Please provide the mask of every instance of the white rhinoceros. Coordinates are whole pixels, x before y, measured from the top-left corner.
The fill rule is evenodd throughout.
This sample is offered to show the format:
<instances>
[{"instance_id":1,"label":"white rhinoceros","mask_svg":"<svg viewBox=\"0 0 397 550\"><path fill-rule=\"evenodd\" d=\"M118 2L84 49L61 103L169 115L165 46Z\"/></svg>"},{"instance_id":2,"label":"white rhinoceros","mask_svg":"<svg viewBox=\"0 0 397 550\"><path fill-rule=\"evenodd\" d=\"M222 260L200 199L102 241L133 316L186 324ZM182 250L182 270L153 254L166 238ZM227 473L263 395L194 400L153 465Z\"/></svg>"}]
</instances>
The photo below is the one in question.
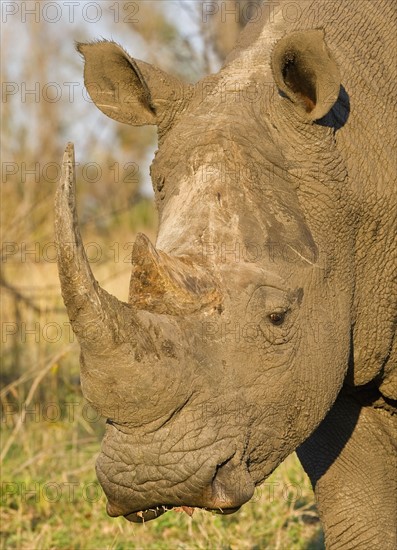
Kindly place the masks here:
<instances>
[{"instance_id":1,"label":"white rhinoceros","mask_svg":"<svg viewBox=\"0 0 397 550\"><path fill-rule=\"evenodd\" d=\"M291 22L287 2L277 2L256 22L250 23L220 72L194 85L184 84L153 66L134 59L112 41L78 45L85 58L85 85L98 108L115 120L135 125L157 124L159 145L151 171L160 220L156 246L141 234L134 245L129 304L121 302L99 287L92 274L80 238L75 210L72 145L68 145L56 205L56 230L62 291L72 326L80 341L82 386L86 398L109 419L96 471L108 499L108 514L139 522L150 519L174 507L189 506L231 513L250 499L256 487L295 449L313 484L329 548L360 549L396 549L397 458L396 439L397 360L396 159L396 4L391 0L301 1L299 18Z\"/></svg>"}]
</instances>

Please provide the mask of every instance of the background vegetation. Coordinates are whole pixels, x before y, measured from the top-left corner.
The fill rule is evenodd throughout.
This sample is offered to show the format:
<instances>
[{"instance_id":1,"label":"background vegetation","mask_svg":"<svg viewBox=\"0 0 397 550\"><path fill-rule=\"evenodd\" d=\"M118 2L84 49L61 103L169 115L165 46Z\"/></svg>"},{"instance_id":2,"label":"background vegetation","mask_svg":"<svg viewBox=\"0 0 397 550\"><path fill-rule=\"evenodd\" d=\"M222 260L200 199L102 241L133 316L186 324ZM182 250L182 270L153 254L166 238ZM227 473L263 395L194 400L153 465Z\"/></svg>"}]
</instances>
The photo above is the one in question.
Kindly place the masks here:
<instances>
[{"instance_id":1,"label":"background vegetation","mask_svg":"<svg viewBox=\"0 0 397 550\"><path fill-rule=\"evenodd\" d=\"M246 3L240 2L240 17L221 21L219 13L204 22L201 1L88 2L84 0L72 9L68 2L3 2L2 62L2 272L0 280L2 293L1 448L1 548L34 549L164 549L168 548L277 549L307 549L324 548L310 485L295 457L290 457L257 492L253 500L234 516L222 517L196 510L193 517L171 511L154 522L137 527L121 519L111 519L105 513L105 498L95 478L94 465L105 424L85 402L79 386L78 347L65 314L57 276L53 238L52 204L64 146L69 139L76 145L80 221L87 250L97 279L106 289L125 301L129 282L129 254L136 232L143 231L154 239L157 222L149 185L148 164L157 142L153 128L130 128L107 119L90 103L82 88L82 63L72 44L105 35L123 44L134 56L148 60L191 82L216 69L232 45L243 23Z\"/></svg>"}]
</instances>

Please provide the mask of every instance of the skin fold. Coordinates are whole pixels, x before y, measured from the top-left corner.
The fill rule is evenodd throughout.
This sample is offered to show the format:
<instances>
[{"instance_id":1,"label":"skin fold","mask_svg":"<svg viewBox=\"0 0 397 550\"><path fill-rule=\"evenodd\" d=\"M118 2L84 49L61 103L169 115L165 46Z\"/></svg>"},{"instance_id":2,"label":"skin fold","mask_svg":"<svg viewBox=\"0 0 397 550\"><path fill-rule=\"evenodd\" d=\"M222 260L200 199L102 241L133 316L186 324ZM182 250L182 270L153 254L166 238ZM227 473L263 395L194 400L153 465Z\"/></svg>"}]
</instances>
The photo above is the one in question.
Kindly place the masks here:
<instances>
[{"instance_id":1,"label":"skin fold","mask_svg":"<svg viewBox=\"0 0 397 550\"><path fill-rule=\"evenodd\" d=\"M96 106L110 118L133 125L156 124L160 143L150 170L160 219L156 244L139 234L132 253L132 271L128 304L119 301L97 285L85 255L75 207L74 154L72 143L66 148L55 208L59 274L67 312L81 347L81 376L84 395L109 421L97 465L97 476L107 496L109 514L138 522L152 520L173 507L199 507L230 514L250 499L256 487L295 449L313 484L328 548L396 548L397 487L396 406L397 247L395 89L396 7L389 0L342 2L301 2L299 18L286 17L286 2L249 24L219 73L188 86L157 68L130 57L118 44L106 41L77 45L85 61L84 82Z\"/></svg>"}]
</instances>

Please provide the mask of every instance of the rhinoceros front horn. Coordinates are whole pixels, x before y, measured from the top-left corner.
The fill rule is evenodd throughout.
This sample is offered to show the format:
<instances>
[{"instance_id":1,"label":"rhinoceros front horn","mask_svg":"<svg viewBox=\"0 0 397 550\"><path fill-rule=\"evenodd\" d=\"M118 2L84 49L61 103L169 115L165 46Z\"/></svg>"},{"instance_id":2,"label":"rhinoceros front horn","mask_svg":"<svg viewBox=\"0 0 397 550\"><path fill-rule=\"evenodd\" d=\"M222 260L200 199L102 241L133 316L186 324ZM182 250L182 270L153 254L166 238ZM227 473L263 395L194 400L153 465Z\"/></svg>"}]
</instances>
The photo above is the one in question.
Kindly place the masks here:
<instances>
[{"instance_id":1,"label":"rhinoceros front horn","mask_svg":"<svg viewBox=\"0 0 397 550\"><path fill-rule=\"evenodd\" d=\"M75 201L75 171L74 148L72 143L68 143L64 154L61 179L57 191L55 201L55 238L57 249L58 266L63 298L73 330L79 339L80 343L92 348L100 341L102 346L113 347L117 341L115 321L117 311L122 307L122 303L99 286L92 273L83 245L79 229ZM101 337L93 338L93 331Z\"/></svg>"}]
</instances>

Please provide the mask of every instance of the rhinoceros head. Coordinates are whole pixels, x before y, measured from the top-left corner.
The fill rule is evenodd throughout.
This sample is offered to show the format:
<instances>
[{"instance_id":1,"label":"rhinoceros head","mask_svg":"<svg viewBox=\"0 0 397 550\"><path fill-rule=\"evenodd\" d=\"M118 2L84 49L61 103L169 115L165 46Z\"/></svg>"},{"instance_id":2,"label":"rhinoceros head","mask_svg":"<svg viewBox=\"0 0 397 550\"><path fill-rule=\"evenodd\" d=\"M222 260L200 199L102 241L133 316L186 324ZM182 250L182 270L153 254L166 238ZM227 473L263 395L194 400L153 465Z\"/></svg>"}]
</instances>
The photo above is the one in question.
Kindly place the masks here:
<instances>
[{"instance_id":1,"label":"rhinoceros head","mask_svg":"<svg viewBox=\"0 0 397 550\"><path fill-rule=\"evenodd\" d=\"M139 522L150 519L175 506L201 507L226 513L234 511L251 498L255 487L315 429L335 400L346 373L349 351L348 285L343 284L335 250L338 246L331 227L324 236L324 224L329 224L320 207L310 210L299 190L302 181L311 182L314 205L331 201L336 177L329 162L334 147L331 129L312 123L329 112L339 93L339 73L319 30L283 38L270 53L258 49L232 56L220 73L193 86L182 83L158 69L132 58L114 42L101 42L77 46L85 58L85 84L93 100L106 115L132 125L157 124L160 144L151 171L160 221L156 247L143 234L137 237L133 251L129 304L121 302L100 288L92 275L79 234L74 200L73 147L67 146L62 180L57 194L56 223L60 276L65 305L81 346L81 375L84 395L109 420L96 472L108 498L108 514Z\"/></svg>"}]
</instances>

